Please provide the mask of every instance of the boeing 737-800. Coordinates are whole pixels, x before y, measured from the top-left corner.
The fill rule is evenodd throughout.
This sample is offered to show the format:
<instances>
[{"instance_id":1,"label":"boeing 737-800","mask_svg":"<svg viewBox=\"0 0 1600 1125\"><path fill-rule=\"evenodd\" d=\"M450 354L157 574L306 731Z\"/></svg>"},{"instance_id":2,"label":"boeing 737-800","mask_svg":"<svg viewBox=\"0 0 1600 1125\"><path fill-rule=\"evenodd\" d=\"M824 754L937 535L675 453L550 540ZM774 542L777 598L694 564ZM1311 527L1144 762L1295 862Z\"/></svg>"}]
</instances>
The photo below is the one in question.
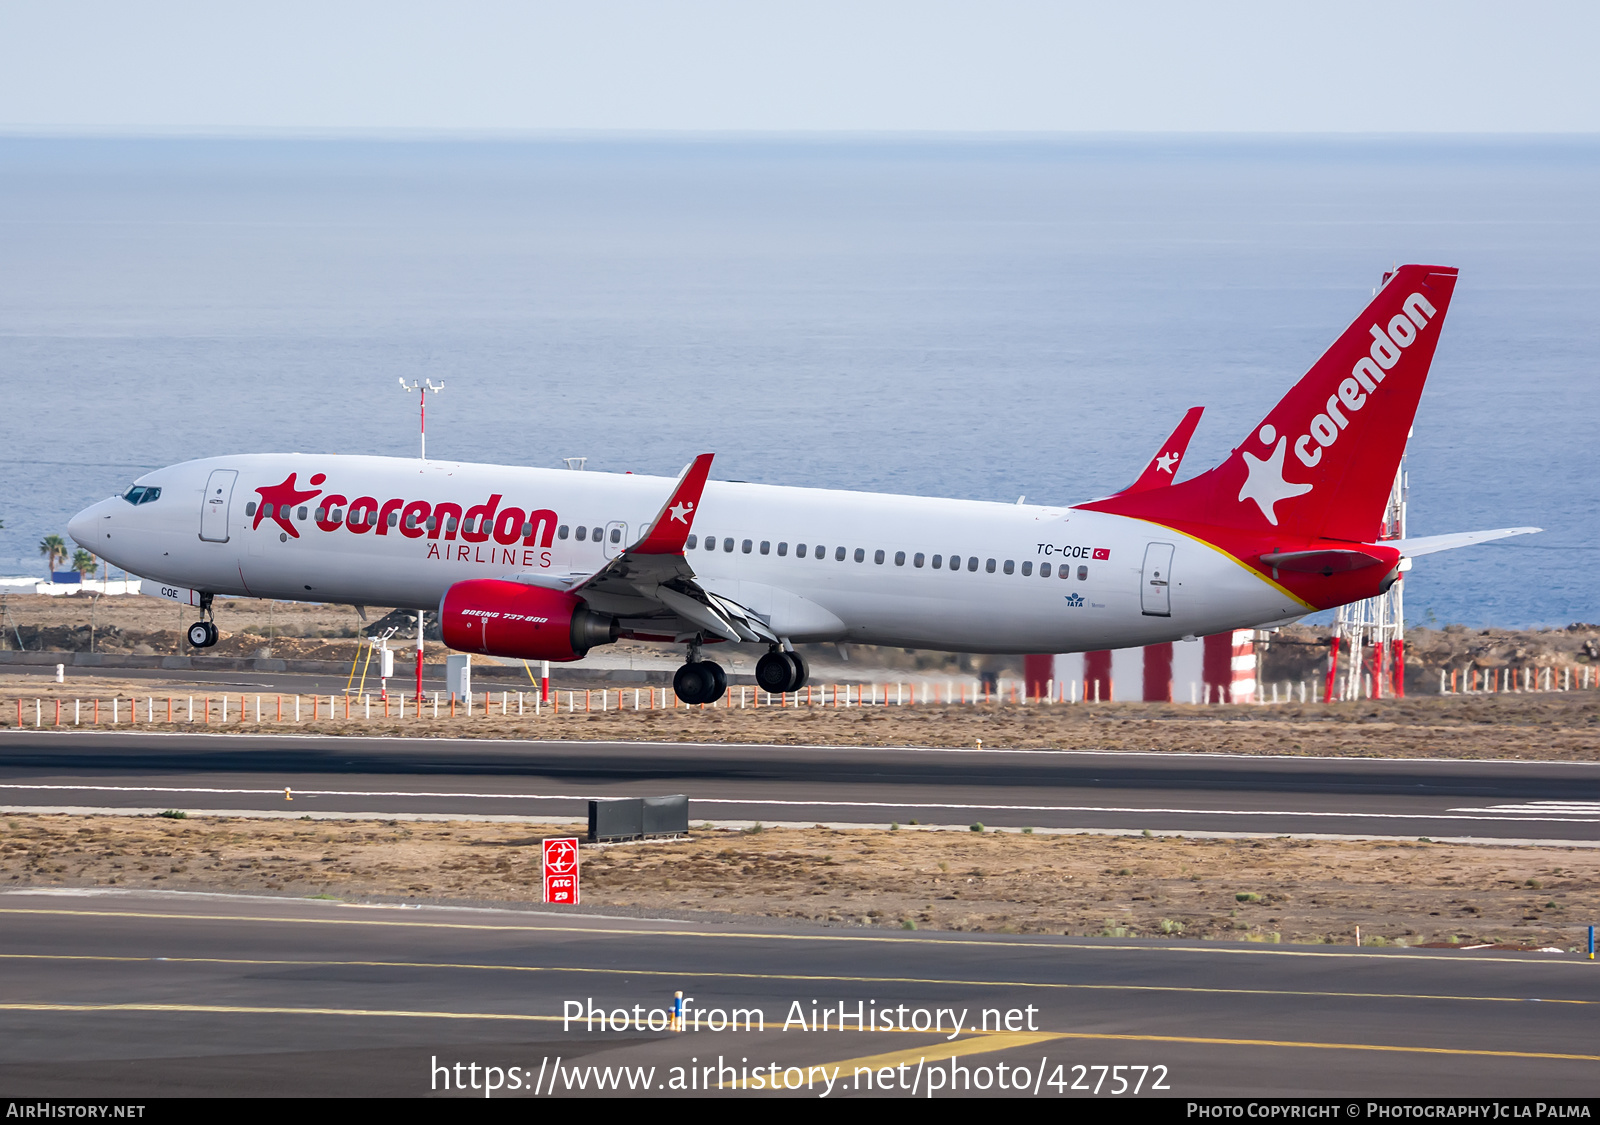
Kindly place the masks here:
<instances>
[{"instance_id":1,"label":"boeing 737-800","mask_svg":"<svg viewBox=\"0 0 1600 1125\"><path fill-rule=\"evenodd\" d=\"M1518 528L1392 541L1378 539L1383 515L1457 279L1455 269L1407 264L1392 274L1358 318L1218 467L1186 481L1170 483L1199 412L1193 411L1133 486L1113 496L1069 506L1009 504L712 481L708 453L671 478L360 456L254 454L193 460L144 475L124 493L79 512L68 528L81 545L202 610L189 635L199 648L216 642L211 599L219 595L437 609L446 643L459 651L567 662L622 636L688 646L674 686L685 702L710 702L723 694L726 676L701 646L718 640L767 644L756 678L770 691L794 690L806 680L796 642L839 641L990 653L1072 652L1143 645L1293 619L1385 591L1417 555L1538 529Z\"/></svg>"}]
</instances>

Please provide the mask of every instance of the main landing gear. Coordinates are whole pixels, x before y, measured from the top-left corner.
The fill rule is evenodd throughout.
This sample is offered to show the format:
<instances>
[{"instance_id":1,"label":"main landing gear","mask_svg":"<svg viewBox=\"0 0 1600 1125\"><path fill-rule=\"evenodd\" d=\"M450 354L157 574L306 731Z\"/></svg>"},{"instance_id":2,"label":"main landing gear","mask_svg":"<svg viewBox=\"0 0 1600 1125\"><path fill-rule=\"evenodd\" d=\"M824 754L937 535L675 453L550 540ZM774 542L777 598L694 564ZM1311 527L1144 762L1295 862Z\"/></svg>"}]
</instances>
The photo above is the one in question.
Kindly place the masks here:
<instances>
[{"instance_id":1,"label":"main landing gear","mask_svg":"<svg viewBox=\"0 0 1600 1125\"><path fill-rule=\"evenodd\" d=\"M700 644L692 643L689 647L688 662L676 672L673 683L675 693L682 702L689 705L713 703L724 695L727 686L726 673L720 665L713 661L707 661L700 658Z\"/></svg>"},{"instance_id":2,"label":"main landing gear","mask_svg":"<svg viewBox=\"0 0 1600 1125\"><path fill-rule=\"evenodd\" d=\"M725 694L727 686L726 673L720 664L701 658L699 642L689 645L688 661L674 675L673 687L679 699L689 705L713 703ZM760 688L774 695L796 691L806 683L810 671L800 654L774 647L757 662L756 678Z\"/></svg>"},{"instance_id":3,"label":"main landing gear","mask_svg":"<svg viewBox=\"0 0 1600 1125\"><path fill-rule=\"evenodd\" d=\"M809 675L809 671L803 659L798 653L774 647L758 661L756 669L756 680L761 689L773 694L781 694L795 691L805 684Z\"/></svg>"},{"instance_id":4,"label":"main landing gear","mask_svg":"<svg viewBox=\"0 0 1600 1125\"><path fill-rule=\"evenodd\" d=\"M213 595L209 593L201 593L201 601L202 619L191 624L187 630L187 640L192 647L201 649L211 647L217 644L219 639L219 631L214 623L212 607Z\"/></svg>"}]
</instances>

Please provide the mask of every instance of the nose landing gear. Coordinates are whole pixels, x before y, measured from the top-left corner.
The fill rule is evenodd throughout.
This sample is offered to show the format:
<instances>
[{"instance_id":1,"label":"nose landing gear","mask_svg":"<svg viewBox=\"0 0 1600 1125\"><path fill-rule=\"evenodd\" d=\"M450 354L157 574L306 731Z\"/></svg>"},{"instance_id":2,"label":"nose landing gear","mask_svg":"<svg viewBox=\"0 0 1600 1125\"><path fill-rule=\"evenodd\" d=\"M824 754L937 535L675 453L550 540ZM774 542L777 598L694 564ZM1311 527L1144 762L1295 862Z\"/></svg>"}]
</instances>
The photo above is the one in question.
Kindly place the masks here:
<instances>
[{"instance_id":1,"label":"nose landing gear","mask_svg":"<svg viewBox=\"0 0 1600 1125\"><path fill-rule=\"evenodd\" d=\"M187 630L187 641L193 648L208 648L218 644L219 632L214 623L212 607L213 594L201 593L202 620L192 623Z\"/></svg>"},{"instance_id":2,"label":"nose landing gear","mask_svg":"<svg viewBox=\"0 0 1600 1125\"><path fill-rule=\"evenodd\" d=\"M700 659L700 646L698 642L689 645L688 660L675 674L673 684L675 693L682 702L689 705L713 703L724 695L727 686L726 673L719 663Z\"/></svg>"}]
</instances>

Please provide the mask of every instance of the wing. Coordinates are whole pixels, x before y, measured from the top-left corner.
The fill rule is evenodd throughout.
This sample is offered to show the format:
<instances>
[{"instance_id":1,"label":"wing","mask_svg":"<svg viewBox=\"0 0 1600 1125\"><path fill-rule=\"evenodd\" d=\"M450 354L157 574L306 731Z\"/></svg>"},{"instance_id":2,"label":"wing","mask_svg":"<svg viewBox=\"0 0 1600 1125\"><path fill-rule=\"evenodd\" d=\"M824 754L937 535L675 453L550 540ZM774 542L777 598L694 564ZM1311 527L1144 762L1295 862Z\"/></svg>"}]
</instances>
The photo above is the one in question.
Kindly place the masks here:
<instances>
[{"instance_id":1,"label":"wing","mask_svg":"<svg viewBox=\"0 0 1600 1125\"><path fill-rule=\"evenodd\" d=\"M616 616L625 635L649 640L686 641L705 634L733 642L778 641L763 619L731 599L710 592L699 583L685 553L714 455L699 455L680 475L673 491L641 538L596 572L586 575L517 575L519 580L569 591L584 598L594 610Z\"/></svg>"},{"instance_id":2,"label":"wing","mask_svg":"<svg viewBox=\"0 0 1600 1125\"><path fill-rule=\"evenodd\" d=\"M1138 492L1173 484L1176 475L1204 408L1195 407L1190 409L1136 481L1122 493Z\"/></svg>"}]
</instances>

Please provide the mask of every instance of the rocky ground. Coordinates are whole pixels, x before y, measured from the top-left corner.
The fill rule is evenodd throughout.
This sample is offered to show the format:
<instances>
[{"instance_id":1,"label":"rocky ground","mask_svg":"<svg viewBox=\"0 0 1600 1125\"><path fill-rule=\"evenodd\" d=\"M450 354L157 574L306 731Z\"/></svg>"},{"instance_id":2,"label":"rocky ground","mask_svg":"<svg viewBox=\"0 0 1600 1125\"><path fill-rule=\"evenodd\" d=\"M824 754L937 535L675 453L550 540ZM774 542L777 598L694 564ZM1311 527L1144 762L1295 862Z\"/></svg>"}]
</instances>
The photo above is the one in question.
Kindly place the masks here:
<instances>
[{"instance_id":1,"label":"rocky ground","mask_svg":"<svg viewBox=\"0 0 1600 1125\"><path fill-rule=\"evenodd\" d=\"M868 927L1351 944L1359 925L1364 944L1503 944L1574 949L1600 911L1600 852L1594 849L1267 840L1229 840L928 831L906 827L896 830L694 830L686 841L584 847L581 863L585 907L655 914L709 912ZM539 901L539 838L562 833L518 824L7 815L0 819L0 887L97 886L486 903Z\"/></svg>"}]
</instances>

